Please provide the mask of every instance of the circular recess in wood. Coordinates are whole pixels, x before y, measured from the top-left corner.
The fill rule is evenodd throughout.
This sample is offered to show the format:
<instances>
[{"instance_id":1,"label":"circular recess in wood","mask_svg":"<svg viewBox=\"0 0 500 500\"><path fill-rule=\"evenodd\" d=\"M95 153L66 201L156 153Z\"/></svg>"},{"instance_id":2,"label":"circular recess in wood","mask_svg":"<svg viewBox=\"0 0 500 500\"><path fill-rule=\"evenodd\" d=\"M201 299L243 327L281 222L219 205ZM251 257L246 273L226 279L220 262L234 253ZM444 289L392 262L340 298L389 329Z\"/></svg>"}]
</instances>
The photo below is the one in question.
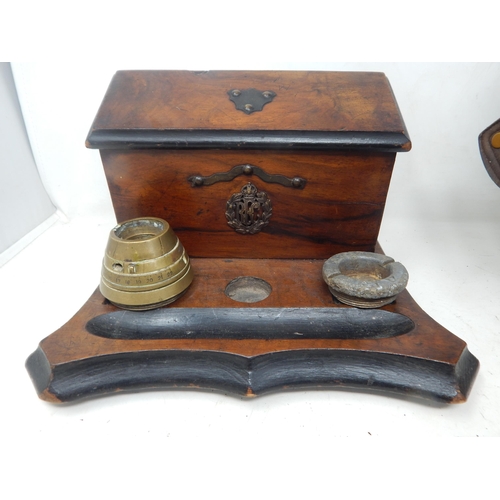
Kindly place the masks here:
<instances>
[{"instance_id":1,"label":"circular recess in wood","mask_svg":"<svg viewBox=\"0 0 500 500\"><path fill-rule=\"evenodd\" d=\"M227 284L225 291L226 296L238 302L251 303L260 302L269 296L272 291L272 288L270 284L264 280L256 277L248 276L242 276L234 279Z\"/></svg>"}]
</instances>

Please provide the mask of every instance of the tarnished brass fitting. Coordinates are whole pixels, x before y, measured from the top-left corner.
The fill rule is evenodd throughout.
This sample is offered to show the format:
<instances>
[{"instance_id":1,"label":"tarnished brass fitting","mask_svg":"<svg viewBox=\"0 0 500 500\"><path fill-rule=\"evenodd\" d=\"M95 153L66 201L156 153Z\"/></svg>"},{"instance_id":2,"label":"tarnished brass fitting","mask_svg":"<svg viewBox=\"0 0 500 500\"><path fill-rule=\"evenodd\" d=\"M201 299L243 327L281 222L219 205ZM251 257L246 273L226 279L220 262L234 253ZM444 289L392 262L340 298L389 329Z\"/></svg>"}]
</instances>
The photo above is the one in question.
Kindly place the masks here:
<instances>
[{"instance_id":1,"label":"tarnished brass fitting","mask_svg":"<svg viewBox=\"0 0 500 500\"><path fill-rule=\"evenodd\" d=\"M152 217L130 219L119 224L110 232L103 262L100 289L105 298L118 307L133 310L144 310L153 309L171 303L184 293L193 280L193 274L188 256L181 243L168 223L163 219Z\"/></svg>"}]
</instances>

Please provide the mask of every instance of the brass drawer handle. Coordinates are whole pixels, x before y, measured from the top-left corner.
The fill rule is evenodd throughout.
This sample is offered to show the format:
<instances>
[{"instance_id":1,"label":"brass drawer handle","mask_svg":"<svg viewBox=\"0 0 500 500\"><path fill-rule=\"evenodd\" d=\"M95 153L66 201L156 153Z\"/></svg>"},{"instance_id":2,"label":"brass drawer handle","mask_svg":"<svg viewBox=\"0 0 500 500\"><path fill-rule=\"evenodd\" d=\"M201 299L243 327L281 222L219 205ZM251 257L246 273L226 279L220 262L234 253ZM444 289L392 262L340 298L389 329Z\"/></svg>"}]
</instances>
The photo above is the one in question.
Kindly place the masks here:
<instances>
[{"instance_id":1,"label":"brass drawer handle","mask_svg":"<svg viewBox=\"0 0 500 500\"><path fill-rule=\"evenodd\" d=\"M227 182L232 180L238 176L243 174L248 175L255 175L265 182L270 183L276 183L286 187L292 187L298 189L303 189L306 183L306 179L299 177L288 178L288 177L278 174L269 174L267 173L259 167L249 164L243 164L233 167L229 172L216 173L206 177L199 175L195 175L188 178L188 180L193 187L209 186L218 182Z\"/></svg>"}]
</instances>

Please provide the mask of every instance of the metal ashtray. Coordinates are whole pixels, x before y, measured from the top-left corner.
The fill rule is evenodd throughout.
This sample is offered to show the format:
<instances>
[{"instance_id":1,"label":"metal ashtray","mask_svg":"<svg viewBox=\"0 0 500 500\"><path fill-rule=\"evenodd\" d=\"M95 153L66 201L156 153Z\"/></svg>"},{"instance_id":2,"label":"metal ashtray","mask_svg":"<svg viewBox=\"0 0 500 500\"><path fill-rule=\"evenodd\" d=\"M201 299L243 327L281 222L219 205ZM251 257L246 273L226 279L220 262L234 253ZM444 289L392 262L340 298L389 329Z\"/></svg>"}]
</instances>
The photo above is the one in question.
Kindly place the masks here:
<instances>
[{"instance_id":1,"label":"metal ashtray","mask_svg":"<svg viewBox=\"0 0 500 500\"><path fill-rule=\"evenodd\" d=\"M333 296L343 303L360 308L376 308L381 307L394 301L397 295L405 289L409 278L408 272L402 264L387 256L369 252L344 252L333 256L326 261L323 267L323 278L327 284Z\"/></svg>"}]
</instances>

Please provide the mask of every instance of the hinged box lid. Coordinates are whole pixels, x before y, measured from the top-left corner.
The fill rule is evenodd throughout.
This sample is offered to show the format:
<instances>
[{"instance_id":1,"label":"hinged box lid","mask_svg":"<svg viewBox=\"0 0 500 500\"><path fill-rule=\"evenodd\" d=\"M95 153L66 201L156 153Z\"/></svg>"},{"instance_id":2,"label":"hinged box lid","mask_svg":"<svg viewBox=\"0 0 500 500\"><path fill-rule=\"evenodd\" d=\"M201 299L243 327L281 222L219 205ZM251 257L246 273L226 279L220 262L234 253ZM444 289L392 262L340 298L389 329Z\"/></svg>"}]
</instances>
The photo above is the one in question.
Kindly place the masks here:
<instances>
[{"instance_id":1,"label":"hinged box lid","mask_svg":"<svg viewBox=\"0 0 500 500\"><path fill-rule=\"evenodd\" d=\"M236 148L246 149L269 148L279 149L370 150L391 152L408 151L412 146L388 80L383 73L351 72L272 71L159 71L120 71L115 74L88 135L87 147L102 149L159 149Z\"/></svg>"}]
</instances>

